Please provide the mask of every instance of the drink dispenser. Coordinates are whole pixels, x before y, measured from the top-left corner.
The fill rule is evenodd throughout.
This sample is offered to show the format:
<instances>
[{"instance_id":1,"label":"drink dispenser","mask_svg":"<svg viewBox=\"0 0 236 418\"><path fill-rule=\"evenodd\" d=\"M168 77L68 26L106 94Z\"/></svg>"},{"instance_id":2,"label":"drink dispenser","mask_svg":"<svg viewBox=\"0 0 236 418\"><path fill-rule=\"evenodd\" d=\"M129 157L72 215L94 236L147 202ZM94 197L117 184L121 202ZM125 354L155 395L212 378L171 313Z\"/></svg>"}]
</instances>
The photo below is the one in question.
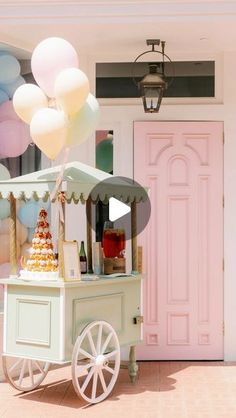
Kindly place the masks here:
<instances>
[{"instance_id":1,"label":"drink dispenser","mask_svg":"<svg viewBox=\"0 0 236 418\"><path fill-rule=\"evenodd\" d=\"M105 222L104 226L103 235L103 241L104 263L104 273L106 274L121 273L125 273L125 233L124 229L118 228L114 228L113 223L111 222Z\"/></svg>"}]
</instances>

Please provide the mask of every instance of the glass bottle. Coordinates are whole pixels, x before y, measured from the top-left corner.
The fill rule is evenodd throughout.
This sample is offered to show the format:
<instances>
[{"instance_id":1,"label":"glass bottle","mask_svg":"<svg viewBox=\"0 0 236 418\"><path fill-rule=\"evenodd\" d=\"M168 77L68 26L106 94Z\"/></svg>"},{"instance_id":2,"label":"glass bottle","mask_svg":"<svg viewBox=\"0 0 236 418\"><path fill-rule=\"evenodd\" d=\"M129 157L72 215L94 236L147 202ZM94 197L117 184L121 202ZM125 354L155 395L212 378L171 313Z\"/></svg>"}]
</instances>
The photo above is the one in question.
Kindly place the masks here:
<instances>
[{"instance_id":1,"label":"glass bottle","mask_svg":"<svg viewBox=\"0 0 236 418\"><path fill-rule=\"evenodd\" d=\"M79 251L80 261L80 269L82 274L87 273L87 259L84 246L84 241L81 241L80 252Z\"/></svg>"}]
</instances>

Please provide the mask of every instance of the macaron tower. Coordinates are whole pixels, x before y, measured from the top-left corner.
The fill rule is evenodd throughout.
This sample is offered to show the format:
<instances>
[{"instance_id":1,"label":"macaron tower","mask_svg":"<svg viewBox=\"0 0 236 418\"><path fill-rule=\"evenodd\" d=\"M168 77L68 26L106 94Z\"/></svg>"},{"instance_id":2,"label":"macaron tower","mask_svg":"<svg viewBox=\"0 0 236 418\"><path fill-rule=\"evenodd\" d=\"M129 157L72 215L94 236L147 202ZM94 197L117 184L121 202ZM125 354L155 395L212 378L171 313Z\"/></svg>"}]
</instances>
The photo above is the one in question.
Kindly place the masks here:
<instances>
[{"instance_id":1,"label":"macaron tower","mask_svg":"<svg viewBox=\"0 0 236 418\"><path fill-rule=\"evenodd\" d=\"M30 257L27 261L27 270L34 272L53 272L57 270L57 261L54 254L53 250L52 237L49 228L49 224L47 220L48 215L46 209L41 209L39 215L36 226L34 236L32 240L32 246L30 250Z\"/></svg>"}]
</instances>

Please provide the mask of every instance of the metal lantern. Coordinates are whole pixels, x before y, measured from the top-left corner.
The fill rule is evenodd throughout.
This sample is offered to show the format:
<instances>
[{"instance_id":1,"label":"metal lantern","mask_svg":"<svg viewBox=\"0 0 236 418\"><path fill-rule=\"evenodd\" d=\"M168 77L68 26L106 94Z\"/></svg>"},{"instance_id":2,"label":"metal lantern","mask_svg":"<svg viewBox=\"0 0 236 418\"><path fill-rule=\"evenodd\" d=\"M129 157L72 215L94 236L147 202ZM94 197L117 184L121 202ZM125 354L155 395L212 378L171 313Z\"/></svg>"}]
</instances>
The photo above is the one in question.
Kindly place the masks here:
<instances>
[{"instance_id":1,"label":"metal lantern","mask_svg":"<svg viewBox=\"0 0 236 418\"><path fill-rule=\"evenodd\" d=\"M149 74L145 75L139 83L139 87L141 96L143 101L144 111L147 113L151 113L158 112L160 107L161 102L164 92L167 87L167 84L161 76L157 71L157 64L149 64Z\"/></svg>"},{"instance_id":2,"label":"metal lantern","mask_svg":"<svg viewBox=\"0 0 236 418\"><path fill-rule=\"evenodd\" d=\"M147 45L151 45L152 49L142 53L135 59L133 64L135 65L141 56L150 53L156 53L161 55L162 61L158 63L153 62L149 63L149 73L144 76L141 81L137 83L134 76L133 78L135 84L138 85L143 102L144 110L147 113L155 113L159 111L159 110L164 92L167 88L168 85L166 81L165 70L165 58L167 61L172 63L171 59L164 53L165 47L165 42L158 39L148 39L146 41ZM159 46L161 43L161 51L155 50L155 45Z\"/></svg>"}]
</instances>

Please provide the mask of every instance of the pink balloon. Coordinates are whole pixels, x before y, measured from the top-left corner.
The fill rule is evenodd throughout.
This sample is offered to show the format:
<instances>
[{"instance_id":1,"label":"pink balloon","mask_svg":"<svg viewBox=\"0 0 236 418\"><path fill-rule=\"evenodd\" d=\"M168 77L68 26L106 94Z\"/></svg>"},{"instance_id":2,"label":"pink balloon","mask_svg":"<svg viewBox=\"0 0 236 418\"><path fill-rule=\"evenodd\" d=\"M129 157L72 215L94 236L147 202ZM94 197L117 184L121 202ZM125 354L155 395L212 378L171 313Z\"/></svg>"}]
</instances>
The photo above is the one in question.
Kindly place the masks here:
<instances>
[{"instance_id":1,"label":"pink balloon","mask_svg":"<svg viewBox=\"0 0 236 418\"><path fill-rule=\"evenodd\" d=\"M2 263L4 264L0 264L0 278L5 278L9 277L10 271L10 263ZM1 300L1 296L0 298Z\"/></svg>"},{"instance_id":2,"label":"pink balloon","mask_svg":"<svg viewBox=\"0 0 236 418\"><path fill-rule=\"evenodd\" d=\"M37 83L44 91L49 97L55 97L54 92L54 86L55 80L58 74L64 69L74 67L78 68L78 57L76 52L72 45L67 41L61 38L56 37L52 37L44 40L37 45L33 52L31 60L31 64L32 72Z\"/></svg>"},{"instance_id":3,"label":"pink balloon","mask_svg":"<svg viewBox=\"0 0 236 418\"><path fill-rule=\"evenodd\" d=\"M28 126L22 122L14 120L7 120L0 123L0 155L6 157L15 157L19 156L25 152L28 146L31 141Z\"/></svg>"},{"instance_id":4,"label":"pink balloon","mask_svg":"<svg viewBox=\"0 0 236 418\"><path fill-rule=\"evenodd\" d=\"M9 100L5 102L0 106L0 123L7 120L13 120L20 121L20 119L17 115L13 107L13 102Z\"/></svg>"}]
</instances>

